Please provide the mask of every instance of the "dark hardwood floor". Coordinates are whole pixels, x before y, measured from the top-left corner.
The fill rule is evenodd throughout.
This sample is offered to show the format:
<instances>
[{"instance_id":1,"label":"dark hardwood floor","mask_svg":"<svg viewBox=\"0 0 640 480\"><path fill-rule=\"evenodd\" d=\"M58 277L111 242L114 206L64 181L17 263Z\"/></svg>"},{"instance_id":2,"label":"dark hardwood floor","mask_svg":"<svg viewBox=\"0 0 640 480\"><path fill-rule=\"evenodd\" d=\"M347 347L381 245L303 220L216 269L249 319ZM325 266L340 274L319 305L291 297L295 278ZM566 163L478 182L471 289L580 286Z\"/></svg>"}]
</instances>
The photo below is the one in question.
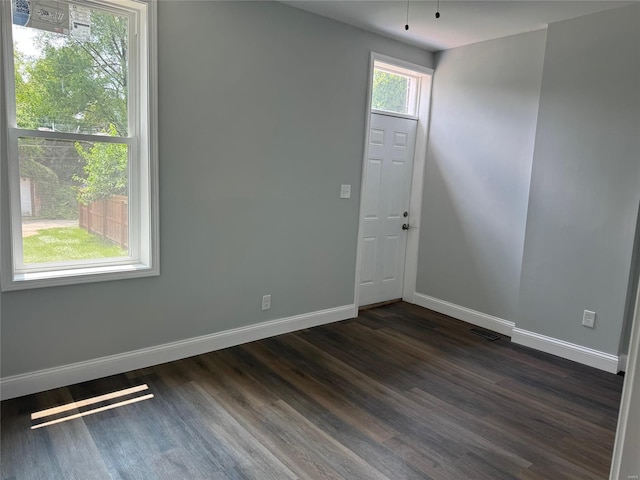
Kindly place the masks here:
<instances>
[{"instance_id":1,"label":"dark hardwood floor","mask_svg":"<svg viewBox=\"0 0 640 480\"><path fill-rule=\"evenodd\" d=\"M2 402L1 479L256 479L260 480L309 479L456 479L604 479L608 476L623 378L512 344L505 336L494 342L470 333L470 325L403 302L365 311L357 319L293 333L172 363ZM32 421L32 412L139 385L147 384L149 389ZM153 398L32 430L39 423L140 397L152 393Z\"/></svg>"}]
</instances>

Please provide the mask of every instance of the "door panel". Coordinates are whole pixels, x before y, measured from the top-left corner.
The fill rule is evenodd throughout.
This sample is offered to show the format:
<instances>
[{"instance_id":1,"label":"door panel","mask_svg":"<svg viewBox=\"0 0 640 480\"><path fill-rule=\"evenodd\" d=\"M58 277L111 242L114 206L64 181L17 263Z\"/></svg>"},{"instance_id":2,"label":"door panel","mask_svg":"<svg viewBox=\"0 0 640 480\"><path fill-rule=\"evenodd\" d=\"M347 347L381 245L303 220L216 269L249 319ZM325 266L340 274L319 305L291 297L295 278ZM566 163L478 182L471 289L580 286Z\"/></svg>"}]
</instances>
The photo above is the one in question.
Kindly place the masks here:
<instances>
[{"instance_id":1,"label":"door panel","mask_svg":"<svg viewBox=\"0 0 640 480\"><path fill-rule=\"evenodd\" d=\"M388 218L399 218L402 216L403 212L408 210L408 204L406 204L403 192L405 186L403 182L407 167L406 162L397 160L392 160L390 167L389 178L387 182L389 190L388 201Z\"/></svg>"},{"instance_id":2,"label":"door panel","mask_svg":"<svg viewBox=\"0 0 640 480\"><path fill-rule=\"evenodd\" d=\"M367 237L363 239L362 250L362 255L363 261L360 280L362 284L370 284L374 282L375 276L376 245L377 241L376 237Z\"/></svg>"},{"instance_id":3,"label":"door panel","mask_svg":"<svg viewBox=\"0 0 640 480\"><path fill-rule=\"evenodd\" d=\"M395 281L397 279L398 257L401 241L398 235L387 235L385 243L386 247L384 253L385 257L384 259L383 282Z\"/></svg>"},{"instance_id":4,"label":"door panel","mask_svg":"<svg viewBox=\"0 0 640 480\"><path fill-rule=\"evenodd\" d=\"M409 210L410 190L414 156L417 121L377 114L371 114L370 129L365 178L362 197L363 228L361 238L359 305L367 305L402 297L407 231L402 229L403 223L409 223L410 219L403 216L404 212Z\"/></svg>"},{"instance_id":5,"label":"door panel","mask_svg":"<svg viewBox=\"0 0 640 480\"><path fill-rule=\"evenodd\" d=\"M370 219L377 219L378 211L378 204L379 192L382 175L382 159L375 159L369 158L367 168L367 173L363 195L363 210L365 218Z\"/></svg>"}]
</instances>

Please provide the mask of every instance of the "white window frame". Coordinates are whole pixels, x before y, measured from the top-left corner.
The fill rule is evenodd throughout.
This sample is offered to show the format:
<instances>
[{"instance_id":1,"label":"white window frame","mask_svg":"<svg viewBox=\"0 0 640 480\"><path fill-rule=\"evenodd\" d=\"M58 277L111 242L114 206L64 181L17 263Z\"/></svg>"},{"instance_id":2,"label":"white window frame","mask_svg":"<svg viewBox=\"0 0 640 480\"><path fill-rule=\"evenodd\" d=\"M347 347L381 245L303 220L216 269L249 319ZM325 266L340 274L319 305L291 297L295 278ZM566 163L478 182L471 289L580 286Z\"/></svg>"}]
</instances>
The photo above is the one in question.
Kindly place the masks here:
<instances>
[{"instance_id":1,"label":"white window frame","mask_svg":"<svg viewBox=\"0 0 640 480\"><path fill-rule=\"evenodd\" d=\"M159 275L158 169L157 152L157 101L156 0L72 0L76 3L124 15L129 18L129 135L124 137L54 132L18 128L16 120L15 85L12 34L11 1L1 1L0 53L3 70L0 87L4 105L0 125L4 125L5 145L0 145L3 177L8 177L8 182L2 185L2 204L9 203L9 209L4 208L0 211L1 261L1 279L3 291L84 283ZM60 262L25 266L22 261L22 229L19 182L18 139L23 137L128 144L129 151L129 256L122 258Z\"/></svg>"}]
</instances>

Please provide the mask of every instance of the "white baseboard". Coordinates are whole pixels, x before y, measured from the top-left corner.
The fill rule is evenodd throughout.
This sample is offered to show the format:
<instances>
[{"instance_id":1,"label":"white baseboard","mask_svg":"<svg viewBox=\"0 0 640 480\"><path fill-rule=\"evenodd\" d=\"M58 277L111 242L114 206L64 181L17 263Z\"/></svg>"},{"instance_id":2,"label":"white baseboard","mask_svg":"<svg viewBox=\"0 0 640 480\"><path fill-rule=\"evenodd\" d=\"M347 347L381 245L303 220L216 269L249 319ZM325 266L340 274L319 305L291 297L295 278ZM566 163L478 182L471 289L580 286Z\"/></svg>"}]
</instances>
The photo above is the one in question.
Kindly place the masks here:
<instances>
[{"instance_id":1,"label":"white baseboard","mask_svg":"<svg viewBox=\"0 0 640 480\"><path fill-rule=\"evenodd\" d=\"M618 372L622 371L626 373L627 369L628 355L626 354L620 354L618 357Z\"/></svg>"},{"instance_id":2,"label":"white baseboard","mask_svg":"<svg viewBox=\"0 0 640 480\"><path fill-rule=\"evenodd\" d=\"M173 361L282 334L356 317L357 309L354 304L270 321L216 333L119 354L4 378L0 380L0 398L4 400L103 377Z\"/></svg>"},{"instance_id":3,"label":"white baseboard","mask_svg":"<svg viewBox=\"0 0 640 480\"><path fill-rule=\"evenodd\" d=\"M626 369L626 356L616 356L532 332L516 328L514 322L509 321L419 293L415 293L412 303L486 329L511 337L512 342L522 345L612 373Z\"/></svg>"},{"instance_id":4,"label":"white baseboard","mask_svg":"<svg viewBox=\"0 0 640 480\"><path fill-rule=\"evenodd\" d=\"M618 372L618 356L599 351L529 331L524 330L517 328L513 328L512 342L567 359L602 370L609 372L614 374Z\"/></svg>"},{"instance_id":5,"label":"white baseboard","mask_svg":"<svg viewBox=\"0 0 640 480\"><path fill-rule=\"evenodd\" d=\"M413 303L426 308L492 331L508 336L512 336L512 331L514 327L514 322L509 321L480 312L419 293L415 293Z\"/></svg>"}]
</instances>

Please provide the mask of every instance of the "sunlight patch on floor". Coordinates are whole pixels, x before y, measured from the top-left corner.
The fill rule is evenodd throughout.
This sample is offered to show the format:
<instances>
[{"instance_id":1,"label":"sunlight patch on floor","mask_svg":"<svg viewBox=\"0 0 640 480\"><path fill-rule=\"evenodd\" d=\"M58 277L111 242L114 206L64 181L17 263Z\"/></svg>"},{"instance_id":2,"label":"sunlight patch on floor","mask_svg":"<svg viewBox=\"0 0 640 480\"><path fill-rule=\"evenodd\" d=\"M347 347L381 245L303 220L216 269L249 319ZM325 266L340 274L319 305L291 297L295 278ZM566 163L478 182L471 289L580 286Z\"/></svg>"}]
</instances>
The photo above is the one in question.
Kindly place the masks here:
<instances>
[{"instance_id":1,"label":"sunlight patch on floor","mask_svg":"<svg viewBox=\"0 0 640 480\"><path fill-rule=\"evenodd\" d=\"M143 391L148 389L147 384L141 385L78 401L32 413L31 419L35 420L59 414L68 411L99 403ZM30 426L32 430L74 419L101 412L149 399L155 396L152 394L147 394L142 396L133 398L66 416L34 425Z\"/></svg>"}]
</instances>

